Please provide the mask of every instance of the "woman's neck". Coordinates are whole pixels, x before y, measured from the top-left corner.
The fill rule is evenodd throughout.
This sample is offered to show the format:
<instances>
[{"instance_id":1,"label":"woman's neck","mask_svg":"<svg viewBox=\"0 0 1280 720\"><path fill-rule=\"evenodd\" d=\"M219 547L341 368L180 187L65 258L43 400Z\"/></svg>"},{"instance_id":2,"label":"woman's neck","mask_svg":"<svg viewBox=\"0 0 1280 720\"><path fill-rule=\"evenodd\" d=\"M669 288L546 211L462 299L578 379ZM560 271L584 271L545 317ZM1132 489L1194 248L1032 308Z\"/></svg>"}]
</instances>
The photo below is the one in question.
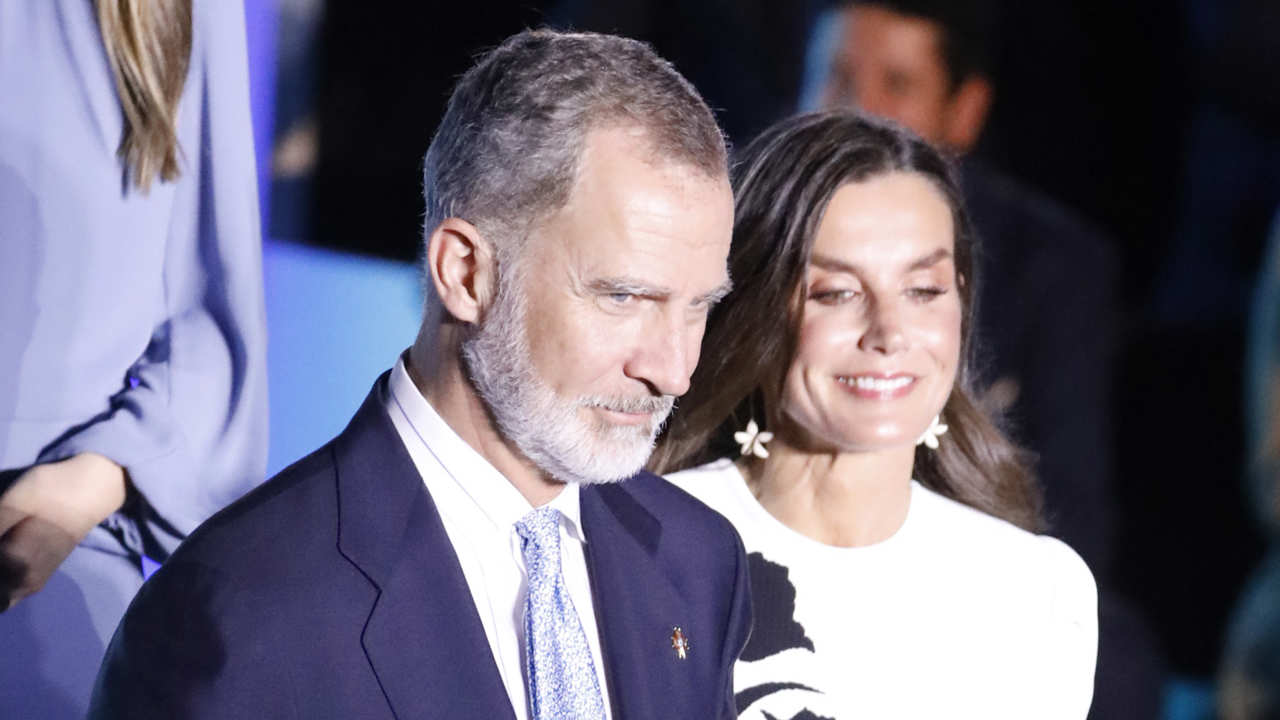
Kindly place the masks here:
<instances>
[{"instance_id":1,"label":"woman's neck","mask_svg":"<svg viewBox=\"0 0 1280 720\"><path fill-rule=\"evenodd\" d=\"M816 541L839 547L861 547L884 541L896 533L904 523L910 502L914 447L874 453L815 453L790 447L779 439L770 443L767 460L744 458L737 462L752 492L767 511L790 528Z\"/></svg>"}]
</instances>

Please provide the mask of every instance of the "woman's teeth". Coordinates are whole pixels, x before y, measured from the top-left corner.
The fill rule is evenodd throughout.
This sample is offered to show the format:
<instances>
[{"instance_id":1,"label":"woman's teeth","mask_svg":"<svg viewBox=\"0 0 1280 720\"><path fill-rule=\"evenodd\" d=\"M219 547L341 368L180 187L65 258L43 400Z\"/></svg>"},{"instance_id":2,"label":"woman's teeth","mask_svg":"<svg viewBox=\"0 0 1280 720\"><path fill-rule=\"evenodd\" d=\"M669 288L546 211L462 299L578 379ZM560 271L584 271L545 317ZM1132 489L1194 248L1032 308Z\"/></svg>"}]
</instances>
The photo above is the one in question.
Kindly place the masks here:
<instances>
[{"instance_id":1,"label":"woman's teeth","mask_svg":"<svg viewBox=\"0 0 1280 720\"><path fill-rule=\"evenodd\" d=\"M903 388L914 380L909 376L901 376L890 378L882 378L867 376L838 376L838 382L860 389L878 392L890 392Z\"/></svg>"}]
</instances>

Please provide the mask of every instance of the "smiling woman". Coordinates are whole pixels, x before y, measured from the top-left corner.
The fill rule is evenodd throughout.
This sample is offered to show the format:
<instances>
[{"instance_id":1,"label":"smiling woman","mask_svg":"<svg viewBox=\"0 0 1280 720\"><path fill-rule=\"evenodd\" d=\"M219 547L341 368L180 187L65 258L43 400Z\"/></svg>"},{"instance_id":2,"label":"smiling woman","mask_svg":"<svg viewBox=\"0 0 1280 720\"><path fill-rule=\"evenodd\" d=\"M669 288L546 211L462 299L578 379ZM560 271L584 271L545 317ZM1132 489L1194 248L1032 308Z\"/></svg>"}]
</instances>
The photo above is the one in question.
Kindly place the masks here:
<instances>
[{"instance_id":1,"label":"smiling woman","mask_svg":"<svg viewBox=\"0 0 1280 720\"><path fill-rule=\"evenodd\" d=\"M701 362L654 458L675 483L725 515L740 532L751 562L755 624L734 679L741 717L883 717L1084 718L1090 705L1096 643L1096 591L1090 571L1073 551L1058 540L1033 534L1041 528L1035 486L1021 455L970 398L975 246L951 167L938 152L905 130L846 112L800 116L770 128L744 151L733 176L737 210L729 270L736 287L709 317Z\"/></svg>"},{"instance_id":2,"label":"smiling woman","mask_svg":"<svg viewBox=\"0 0 1280 720\"><path fill-rule=\"evenodd\" d=\"M869 452L913 443L942 407L954 384L959 354L962 309L952 255L953 221L945 199L923 174L894 172L842 186L832 197L815 238L803 293L805 301L797 346L783 385L781 404L787 411L778 421L795 429L791 434L810 446L846 447Z\"/></svg>"},{"instance_id":3,"label":"smiling woman","mask_svg":"<svg viewBox=\"0 0 1280 720\"><path fill-rule=\"evenodd\" d=\"M826 310L839 296L807 297L807 293L827 291L820 282L867 282L848 259L834 253L849 229L876 222L920 225L931 220L933 237L917 235L915 243L899 243L899 228L881 227L880 248L906 259L869 257L863 271L899 276L881 280L872 309L893 311L889 299L922 298L938 288L939 272L949 293L940 306L959 309L958 356L951 362L954 379L941 383L945 405L934 410L910 439L918 438L939 408L953 439L936 452L916 451L912 456L916 480L945 496L1029 530L1040 530L1039 497L1022 454L977 406L971 386L975 353L971 336L976 292L975 241L951 167L936 150L905 130L846 112L808 114L783 122L761 135L739 158L734 176L735 225L729 272L736 288L708 319L704 356L651 464L666 472L715 459L734 447L731 434L754 419L768 427L788 419L776 412L811 319L814 334L824 318L847 316ZM893 199L895 211L863 213ZM901 296L883 291L905 281ZM938 307L928 301L912 307ZM876 360L882 370L891 362Z\"/></svg>"}]
</instances>

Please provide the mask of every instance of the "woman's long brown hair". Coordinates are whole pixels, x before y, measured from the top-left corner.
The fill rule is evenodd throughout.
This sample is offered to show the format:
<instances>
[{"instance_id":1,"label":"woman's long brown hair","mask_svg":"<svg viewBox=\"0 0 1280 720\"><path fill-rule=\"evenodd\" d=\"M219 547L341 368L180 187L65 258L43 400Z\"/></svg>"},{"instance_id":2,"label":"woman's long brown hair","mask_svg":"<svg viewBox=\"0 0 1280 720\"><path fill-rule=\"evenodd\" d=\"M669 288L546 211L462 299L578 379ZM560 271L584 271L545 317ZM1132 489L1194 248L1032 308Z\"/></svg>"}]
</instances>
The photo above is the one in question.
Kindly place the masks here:
<instances>
[{"instance_id":1,"label":"woman's long brown hair","mask_svg":"<svg viewBox=\"0 0 1280 720\"><path fill-rule=\"evenodd\" d=\"M735 289L709 317L700 363L649 464L662 474L737 452L731 436L753 418L767 427L778 406L785 374L793 357L803 310L803 285L813 241L828 203L839 187L894 171L922 174L940 190L951 208L955 230L955 258L962 309L961 356L956 382L941 415L949 428L938 449L916 448L914 475L923 485L957 501L1030 530L1042 529L1039 491L1026 465L1026 453L1009 441L973 399L973 322L977 282L975 241L952 165L928 144L904 129L853 113L840 111L800 115L772 126L746 148L731 171L735 195L735 227L729 263Z\"/></svg>"},{"instance_id":2,"label":"woman's long brown hair","mask_svg":"<svg viewBox=\"0 0 1280 720\"><path fill-rule=\"evenodd\" d=\"M102 39L113 74L126 125L116 153L128 171L130 181L145 193L156 178L166 181L175 180L180 174L177 129L178 106L188 71L192 40L192 0L97 0L97 14Z\"/></svg>"}]
</instances>

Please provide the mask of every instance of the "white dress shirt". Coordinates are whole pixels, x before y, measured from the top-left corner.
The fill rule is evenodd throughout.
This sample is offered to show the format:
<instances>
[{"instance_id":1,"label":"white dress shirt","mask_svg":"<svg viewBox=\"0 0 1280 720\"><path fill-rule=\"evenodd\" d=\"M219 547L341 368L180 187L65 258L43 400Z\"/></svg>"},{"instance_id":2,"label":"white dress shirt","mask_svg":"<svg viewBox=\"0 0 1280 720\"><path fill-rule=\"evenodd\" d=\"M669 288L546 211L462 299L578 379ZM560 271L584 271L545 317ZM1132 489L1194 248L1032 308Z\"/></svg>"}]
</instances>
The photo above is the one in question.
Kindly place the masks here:
<instances>
[{"instance_id":1,"label":"white dress shirt","mask_svg":"<svg viewBox=\"0 0 1280 720\"><path fill-rule=\"evenodd\" d=\"M390 418L429 491L460 564L502 680L518 720L529 718L523 613L527 591L527 572L515 523L534 508L522 494L438 415L412 382L401 357L391 371L385 401ZM604 702L606 718L612 717L584 550L586 539L580 523L579 486L570 482L548 505L560 511L561 561L566 586L587 637Z\"/></svg>"}]
</instances>

